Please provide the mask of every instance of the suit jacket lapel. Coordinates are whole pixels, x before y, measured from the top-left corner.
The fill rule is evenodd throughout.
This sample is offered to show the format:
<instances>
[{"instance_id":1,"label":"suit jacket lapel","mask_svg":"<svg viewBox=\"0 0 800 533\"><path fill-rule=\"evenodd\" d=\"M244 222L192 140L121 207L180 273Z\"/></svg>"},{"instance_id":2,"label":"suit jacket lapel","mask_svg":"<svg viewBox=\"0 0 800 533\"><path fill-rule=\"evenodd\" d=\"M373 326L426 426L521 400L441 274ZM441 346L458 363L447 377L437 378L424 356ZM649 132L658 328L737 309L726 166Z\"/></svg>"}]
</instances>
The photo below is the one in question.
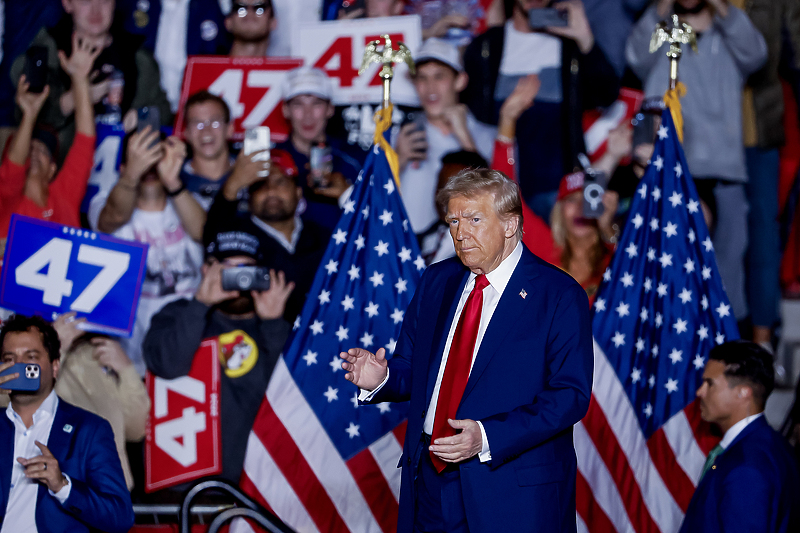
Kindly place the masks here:
<instances>
[{"instance_id":1,"label":"suit jacket lapel","mask_svg":"<svg viewBox=\"0 0 800 533\"><path fill-rule=\"evenodd\" d=\"M48 438L47 447L53 455L58 461L63 471L65 459L67 455L66 451L69 449L69 443L74 433L74 423L70 414L70 407L63 399L59 398L58 404L51 428ZM37 518L42 507L41 502L46 497L47 487L43 483L39 488L37 495Z\"/></svg>"},{"instance_id":2,"label":"suit jacket lapel","mask_svg":"<svg viewBox=\"0 0 800 533\"><path fill-rule=\"evenodd\" d=\"M523 247L523 254L506 287L483 337L482 342L471 371L462 399L462 403L475 386L476 382L500 348L504 339L512 327L518 327L520 317L525 316L525 308L529 301L521 296L520 291L525 290L531 297L531 301L535 300L534 288L530 280L537 276L536 270L537 266L532 259L532 254Z\"/></svg>"},{"instance_id":3,"label":"suit jacket lapel","mask_svg":"<svg viewBox=\"0 0 800 533\"><path fill-rule=\"evenodd\" d=\"M443 356L443 352L453 319L457 309L460 296L469 277L469 271L465 268L462 275L454 275L447 279L441 302L443 302L438 315L431 346L431 357L429 361L426 400L430 401L438 372ZM448 307L443 303L452 302Z\"/></svg>"},{"instance_id":4,"label":"suit jacket lapel","mask_svg":"<svg viewBox=\"0 0 800 533\"><path fill-rule=\"evenodd\" d=\"M71 406L62 399L59 398L59 403L48 440L48 448L60 464L64 462L67 456L67 452L70 448L71 442L75 435L77 430L76 423L72 414Z\"/></svg>"}]
</instances>

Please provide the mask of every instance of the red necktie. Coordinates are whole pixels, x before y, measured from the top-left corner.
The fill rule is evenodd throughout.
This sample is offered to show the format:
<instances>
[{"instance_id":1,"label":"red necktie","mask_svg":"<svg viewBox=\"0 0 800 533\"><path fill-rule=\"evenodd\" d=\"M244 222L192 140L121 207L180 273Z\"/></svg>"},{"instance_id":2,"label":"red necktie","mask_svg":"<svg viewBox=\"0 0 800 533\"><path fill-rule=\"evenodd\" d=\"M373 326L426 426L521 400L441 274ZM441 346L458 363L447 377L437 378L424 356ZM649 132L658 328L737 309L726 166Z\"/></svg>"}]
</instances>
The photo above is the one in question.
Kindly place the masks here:
<instances>
[{"instance_id":1,"label":"red necktie","mask_svg":"<svg viewBox=\"0 0 800 533\"><path fill-rule=\"evenodd\" d=\"M433 443L438 438L455 435L456 431L447 422L448 418L454 419L469 377L474 349L480 324L483 301L483 289L489 285L485 275L481 274L475 278L475 286L471 292L462 311L451 345L439 392L431 439ZM430 451L432 462L438 472L442 472L447 464Z\"/></svg>"}]
</instances>

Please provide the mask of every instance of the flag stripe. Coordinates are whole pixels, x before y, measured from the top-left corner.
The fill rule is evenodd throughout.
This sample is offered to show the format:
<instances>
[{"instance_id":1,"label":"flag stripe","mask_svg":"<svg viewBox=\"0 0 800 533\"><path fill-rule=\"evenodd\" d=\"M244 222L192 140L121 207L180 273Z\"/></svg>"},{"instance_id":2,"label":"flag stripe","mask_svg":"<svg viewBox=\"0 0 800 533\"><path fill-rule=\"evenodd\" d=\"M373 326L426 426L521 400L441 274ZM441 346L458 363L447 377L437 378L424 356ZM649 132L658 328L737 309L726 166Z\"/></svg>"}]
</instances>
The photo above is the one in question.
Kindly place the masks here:
<instances>
[{"instance_id":1,"label":"flag stripe","mask_svg":"<svg viewBox=\"0 0 800 533\"><path fill-rule=\"evenodd\" d=\"M651 515L642 493L642 488L638 482L624 452L605 415L593 397L589 409L583 423L602 460L608 469L616 487L625 503L630 520L637 531L658 533L659 528Z\"/></svg>"},{"instance_id":2,"label":"flag stripe","mask_svg":"<svg viewBox=\"0 0 800 533\"><path fill-rule=\"evenodd\" d=\"M605 464L600 456L583 423L580 422L574 426L573 432L580 475L584 477L592 490L594 499L614 526L616 531L623 532L634 531L627 513L627 509ZM590 516L584 514L582 518L590 523ZM580 498L584 495L580 493L576 495Z\"/></svg>"},{"instance_id":3,"label":"flag stripe","mask_svg":"<svg viewBox=\"0 0 800 533\"><path fill-rule=\"evenodd\" d=\"M615 530L614 526L608 517L593 497L590 486L580 472L577 473L576 492L578 505L577 512L579 517L584 516L592 525L592 533L613 533Z\"/></svg>"},{"instance_id":4,"label":"flag stripe","mask_svg":"<svg viewBox=\"0 0 800 533\"><path fill-rule=\"evenodd\" d=\"M369 451L371 452L378 467L381 471L395 500L399 502L400 491L401 471L398 467L398 463L402 453L402 449L395 436L394 432L389 432L369 446Z\"/></svg>"},{"instance_id":5,"label":"flag stripe","mask_svg":"<svg viewBox=\"0 0 800 533\"><path fill-rule=\"evenodd\" d=\"M272 408L271 402L267 401L263 403L259 414L253 428L253 432L277 465L288 483L320 532L346 531L346 526L320 481L313 471L296 442L288 432L279 418ZM282 518L288 521L290 517Z\"/></svg>"},{"instance_id":6,"label":"flag stripe","mask_svg":"<svg viewBox=\"0 0 800 533\"><path fill-rule=\"evenodd\" d=\"M672 448L666 438L662 427L654 433L647 442L648 449L658 472L678 505L684 513L688 507L689 501L694 490L695 486L678 463Z\"/></svg>"},{"instance_id":7,"label":"flag stripe","mask_svg":"<svg viewBox=\"0 0 800 533\"><path fill-rule=\"evenodd\" d=\"M378 464L375 460L369 447L347 461L347 465L356 481L361 492L367 500L374 516L384 533L396 531L396 523L399 506Z\"/></svg>"},{"instance_id":8,"label":"flag stripe","mask_svg":"<svg viewBox=\"0 0 800 533\"><path fill-rule=\"evenodd\" d=\"M361 495L357 485L330 438L307 403L288 370L285 361L281 358L276 365L267 390L267 401L272 407L294 443L302 459L307 463L321 487L340 487L336 491L328 491L328 497L349 529L354 532L379 532L381 528L372 516L368 504ZM276 458L278 464L292 464ZM311 504L317 506L312 499Z\"/></svg>"},{"instance_id":9,"label":"flag stripe","mask_svg":"<svg viewBox=\"0 0 800 533\"><path fill-rule=\"evenodd\" d=\"M670 524L682 522L683 513L662 480L651 458L643 435L628 397L601 347L595 342L595 380L605 386L595 388L593 395L618 444L622 450L640 491L648 512L641 515L649 515L662 531L671 531ZM601 455L603 442L587 427ZM615 477L616 482L622 481Z\"/></svg>"},{"instance_id":10,"label":"flag stripe","mask_svg":"<svg viewBox=\"0 0 800 533\"><path fill-rule=\"evenodd\" d=\"M255 433L251 432L248 442L248 452L245 459L244 471L241 483L243 489L252 496L262 505L270 509L285 522L290 522L298 531L307 532L319 532L310 515L297 496L294 490L274 460ZM268 502L264 499L264 494L276 495ZM261 424L259 415L255 423Z\"/></svg>"},{"instance_id":11,"label":"flag stripe","mask_svg":"<svg viewBox=\"0 0 800 533\"><path fill-rule=\"evenodd\" d=\"M708 455L713 448L719 443L720 438L712 434L712 429L710 424L702 420L698 401L693 401L683 410L686 416L689 424L692 427L695 439L704 457Z\"/></svg>"},{"instance_id":12,"label":"flag stripe","mask_svg":"<svg viewBox=\"0 0 800 533\"><path fill-rule=\"evenodd\" d=\"M707 455L703 453L694 437L694 433L684 409L671 418L663 427L664 435L674 453L677 462L681 467L693 486L697 485Z\"/></svg>"}]
</instances>

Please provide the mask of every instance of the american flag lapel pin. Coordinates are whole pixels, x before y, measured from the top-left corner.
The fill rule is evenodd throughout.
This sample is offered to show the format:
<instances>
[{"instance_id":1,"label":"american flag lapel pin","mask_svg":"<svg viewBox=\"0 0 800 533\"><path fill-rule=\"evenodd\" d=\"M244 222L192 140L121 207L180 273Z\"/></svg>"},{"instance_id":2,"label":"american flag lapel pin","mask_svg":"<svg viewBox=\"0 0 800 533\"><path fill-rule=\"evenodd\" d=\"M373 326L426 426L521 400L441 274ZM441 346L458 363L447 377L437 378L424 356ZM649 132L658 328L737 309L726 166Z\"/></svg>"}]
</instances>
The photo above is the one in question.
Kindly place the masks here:
<instances>
[{"instance_id":1,"label":"american flag lapel pin","mask_svg":"<svg viewBox=\"0 0 800 533\"><path fill-rule=\"evenodd\" d=\"M523 289L522 289L519 294L523 299L525 299L527 295L527 292Z\"/></svg>"}]
</instances>

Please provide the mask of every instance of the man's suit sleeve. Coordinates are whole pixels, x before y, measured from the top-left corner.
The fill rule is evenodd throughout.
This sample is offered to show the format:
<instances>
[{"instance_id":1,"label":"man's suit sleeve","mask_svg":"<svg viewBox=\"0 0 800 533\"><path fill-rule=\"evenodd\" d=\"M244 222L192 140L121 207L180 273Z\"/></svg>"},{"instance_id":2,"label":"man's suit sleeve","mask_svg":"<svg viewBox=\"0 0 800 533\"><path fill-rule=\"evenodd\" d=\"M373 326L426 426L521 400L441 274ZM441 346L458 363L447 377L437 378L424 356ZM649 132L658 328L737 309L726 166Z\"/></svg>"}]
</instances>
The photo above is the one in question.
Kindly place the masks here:
<instances>
[{"instance_id":1,"label":"man's suit sleeve","mask_svg":"<svg viewBox=\"0 0 800 533\"><path fill-rule=\"evenodd\" d=\"M79 479L76 473L64 472L70 476L72 485L69 497L63 504L63 508L78 519L93 528L112 533L125 533L133 526L134 517L130 494L127 488L118 453L115 444L111 427L107 421L98 417L91 423L84 423L82 429L87 432L82 438L80 453L84 453L85 469L85 479Z\"/></svg>"},{"instance_id":2,"label":"man's suit sleeve","mask_svg":"<svg viewBox=\"0 0 800 533\"><path fill-rule=\"evenodd\" d=\"M587 412L591 395L593 364L593 351L590 316L587 297L583 289L577 284L571 284L561 295L556 304L545 348L547 377L545 387L531 404L521 406L509 412L480 419L486 432L492 456L492 467L497 467L569 428L581 419ZM541 341L532 338L532 343Z\"/></svg>"},{"instance_id":3,"label":"man's suit sleeve","mask_svg":"<svg viewBox=\"0 0 800 533\"><path fill-rule=\"evenodd\" d=\"M767 479L766 472L755 463L741 465L733 469L725 479L722 498L713 504L718 506L715 514L720 518L720 530L729 533L737 532L748 533L766 533L772 530L770 524L774 525L773 506L778 497L775 493L775 482Z\"/></svg>"}]
</instances>

